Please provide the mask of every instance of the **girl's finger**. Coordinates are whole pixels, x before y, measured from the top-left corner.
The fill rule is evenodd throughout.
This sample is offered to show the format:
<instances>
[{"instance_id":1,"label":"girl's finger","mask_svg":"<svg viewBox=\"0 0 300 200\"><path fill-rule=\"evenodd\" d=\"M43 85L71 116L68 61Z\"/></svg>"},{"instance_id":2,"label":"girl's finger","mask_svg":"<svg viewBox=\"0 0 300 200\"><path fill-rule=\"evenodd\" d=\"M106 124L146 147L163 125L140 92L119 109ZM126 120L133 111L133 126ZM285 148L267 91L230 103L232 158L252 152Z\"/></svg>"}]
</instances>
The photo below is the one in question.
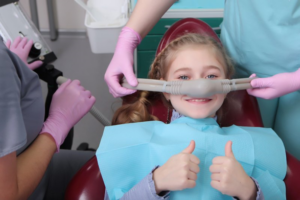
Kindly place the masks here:
<instances>
[{"instance_id":1,"label":"girl's finger","mask_svg":"<svg viewBox=\"0 0 300 200\"><path fill-rule=\"evenodd\" d=\"M219 173L213 173L211 176L212 181L220 181L221 179L221 174Z\"/></svg>"}]
</instances>

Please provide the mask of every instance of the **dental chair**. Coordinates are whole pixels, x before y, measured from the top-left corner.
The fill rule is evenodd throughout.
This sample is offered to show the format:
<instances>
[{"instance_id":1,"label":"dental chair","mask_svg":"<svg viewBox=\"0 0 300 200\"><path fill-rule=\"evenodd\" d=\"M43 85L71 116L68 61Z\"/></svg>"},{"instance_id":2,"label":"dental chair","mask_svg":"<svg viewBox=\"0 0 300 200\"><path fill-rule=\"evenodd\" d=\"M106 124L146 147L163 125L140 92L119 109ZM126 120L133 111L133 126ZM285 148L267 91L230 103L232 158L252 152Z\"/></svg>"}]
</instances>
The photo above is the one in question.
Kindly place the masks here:
<instances>
[{"instance_id":1,"label":"dental chair","mask_svg":"<svg viewBox=\"0 0 300 200\"><path fill-rule=\"evenodd\" d=\"M263 125L256 98L248 95L246 91L236 91L228 94L227 98L231 98L232 101L228 102L224 102L223 107L223 115L220 126L228 126L233 125L263 127ZM66 200L103 200L105 192L105 186L97 162L96 155L91 160L90 159L74 177L67 189L65 197ZM218 37L212 29L205 23L199 20L191 18L183 19L173 24L165 34L159 44L156 54L158 54L164 47L168 43L179 36L188 32L204 34L208 34L219 41ZM288 153L287 154L288 171L284 181L286 185L287 200L295 200L300 199L300 184L296 182L300 180L300 162ZM152 104L151 108L149 108L153 115L157 116L160 121L167 122L169 117L173 114L166 108L160 99L159 99Z\"/></svg>"}]
</instances>

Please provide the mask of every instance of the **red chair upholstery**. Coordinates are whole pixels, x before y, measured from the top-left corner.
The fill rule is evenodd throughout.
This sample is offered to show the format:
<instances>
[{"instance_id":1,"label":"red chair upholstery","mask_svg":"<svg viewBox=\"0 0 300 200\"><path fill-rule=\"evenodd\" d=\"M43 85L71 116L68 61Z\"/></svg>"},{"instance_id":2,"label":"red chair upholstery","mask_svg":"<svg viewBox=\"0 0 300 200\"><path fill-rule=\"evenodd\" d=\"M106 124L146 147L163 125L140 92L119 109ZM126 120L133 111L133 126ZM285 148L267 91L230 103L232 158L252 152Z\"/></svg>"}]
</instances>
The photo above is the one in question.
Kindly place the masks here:
<instances>
[{"instance_id":1,"label":"red chair upholstery","mask_svg":"<svg viewBox=\"0 0 300 200\"><path fill-rule=\"evenodd\" d=\"M229 126L234 124L241 126L251 126L262 127L263 125L256 99L253 97L248 95L246 91L237 91L229 93L227 98L231 98L230 103L226 102L224 104L223 116L221 122L221 126ZM68 200L77 200L81 199L94 200L101 200L104 198L105 188L100 171L99 170L96 157L94 156L88 163L84 165L80 171L75 176L67 188L65 199ZM187 18L177 22L166 32L159 45L157 52L158 53L162 50L164 46L177 37L188 32L204 34L208 34L219 40L217 36L211 28L205 23L199 20L191 18ZM293 200L300 199L300 186L297 182L300 178L300 162L289 154L287 152L288 171L285 180L287 191L287 200ZM171 113L164 105L161 100L157 100L154 104L151 109L152 114L158 117L161 121L166 122Z\"/></svg>"}]
</instances>

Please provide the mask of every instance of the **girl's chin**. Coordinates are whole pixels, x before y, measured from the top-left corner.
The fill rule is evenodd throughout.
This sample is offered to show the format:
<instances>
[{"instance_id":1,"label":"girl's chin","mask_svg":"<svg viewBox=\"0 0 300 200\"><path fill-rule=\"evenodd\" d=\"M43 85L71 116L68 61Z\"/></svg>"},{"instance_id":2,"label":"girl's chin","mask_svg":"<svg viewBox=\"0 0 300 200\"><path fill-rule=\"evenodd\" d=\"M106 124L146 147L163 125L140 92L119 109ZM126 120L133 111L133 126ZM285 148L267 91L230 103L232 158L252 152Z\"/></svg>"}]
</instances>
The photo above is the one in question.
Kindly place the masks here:
<instances>
[{"instance_id":1,"label":"girl's chin","mask_svg":"<svg viewBox=\"0 0 300 200\"><path fill-rule=\"evenodd\" d=\"M205 115L201 114L203 115L195 114L188 114L184 116L187 116L194 119L199 119L210 118L214 118L216 115L215 114L211 115L209 114Z\"/></svg>"}]
</instances>

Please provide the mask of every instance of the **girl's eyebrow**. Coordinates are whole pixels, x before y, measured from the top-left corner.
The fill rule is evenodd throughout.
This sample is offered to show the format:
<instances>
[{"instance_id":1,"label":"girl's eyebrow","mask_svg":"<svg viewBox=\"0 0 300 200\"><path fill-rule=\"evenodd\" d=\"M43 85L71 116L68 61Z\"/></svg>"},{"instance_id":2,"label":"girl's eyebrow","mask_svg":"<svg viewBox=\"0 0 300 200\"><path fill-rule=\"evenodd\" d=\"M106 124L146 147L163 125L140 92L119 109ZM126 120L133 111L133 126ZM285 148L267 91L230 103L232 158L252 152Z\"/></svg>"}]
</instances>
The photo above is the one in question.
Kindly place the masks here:
<instances>
[{"instance_id":1,"label":"girl's eyebrow","mask_svg":"<svg viewBox=\"0 0 300 200\"><path fill-rule=\"evenodd\" d=\"M205 66L204 69L211 69L209 68L218 69L216 70L220 71L222 70L218 67L213 65L208 65L210 66Z\"/></svg>"},{"instance_id":2,"label":"girl's eyebrow","mask_svg":"<svg viewBox=\"0 0 300 200\"><path fill-rule=\"evenodd\" d=\"M203 68L204 70L211 69L212 68L217 70L221 72L221 69L219 67L212 65L208 65L210 66L204 66ZM183 67L185 68L180 68L174 71L174 73L177 73L179 71L191 71L191 68L187 67Z\"/></svg>"},{"instance_id":3,"label":"girl's eyebrow","mask_svg":"<svg viewBox=\"0 0 300 200\"><path fill-rule=\"evenodd\" d=\"M178 72L179 71L191 71L191 68L187 67L183 67L185 68L180 68L174 71L174 73Z\"/></svg>"}]
</instances>

